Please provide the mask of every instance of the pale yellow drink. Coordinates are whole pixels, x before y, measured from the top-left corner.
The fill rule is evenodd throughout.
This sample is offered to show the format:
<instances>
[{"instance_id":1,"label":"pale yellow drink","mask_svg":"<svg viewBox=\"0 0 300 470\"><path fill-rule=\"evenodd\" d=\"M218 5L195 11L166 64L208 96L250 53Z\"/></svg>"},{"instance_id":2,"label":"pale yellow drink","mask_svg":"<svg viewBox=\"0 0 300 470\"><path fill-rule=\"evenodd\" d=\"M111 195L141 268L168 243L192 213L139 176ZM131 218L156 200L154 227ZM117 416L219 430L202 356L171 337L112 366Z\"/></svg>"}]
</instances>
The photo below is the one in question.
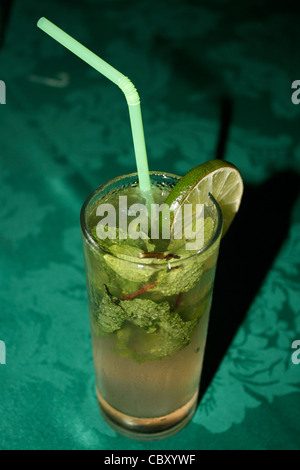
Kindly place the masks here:
<instances>
[{"instance_id":1,"label":"pale yellow drink","mask_svg":"<svg viewBox=\"0 0 300 470\"><path fill-rule=\"evenodd\" d=\"M173 246L170 241L144 240L98 240L95 229L97 222L96 210L99 204L108 203L118 207L119 196L127 195L128 206L141 200L135 175L117 178L100 188L88 198L82 209L81 221L87 280L89 307L96 380L96 391L102 412L111 425L125 435L139 439L155 439L168 436L179 430L191 419L196 407L205 348L215 272L222 227L222 214L213 197L207 204L205 215L210 224L205 243L199 253L179 249L177 254L169 251L159 252L161 257L155 258L159 246L166 248ZM151 175L155 203L162 203L177 180L176 176L156 173ZM136 251L141 257L128 257Z\"/></svg>"}]
</instances>

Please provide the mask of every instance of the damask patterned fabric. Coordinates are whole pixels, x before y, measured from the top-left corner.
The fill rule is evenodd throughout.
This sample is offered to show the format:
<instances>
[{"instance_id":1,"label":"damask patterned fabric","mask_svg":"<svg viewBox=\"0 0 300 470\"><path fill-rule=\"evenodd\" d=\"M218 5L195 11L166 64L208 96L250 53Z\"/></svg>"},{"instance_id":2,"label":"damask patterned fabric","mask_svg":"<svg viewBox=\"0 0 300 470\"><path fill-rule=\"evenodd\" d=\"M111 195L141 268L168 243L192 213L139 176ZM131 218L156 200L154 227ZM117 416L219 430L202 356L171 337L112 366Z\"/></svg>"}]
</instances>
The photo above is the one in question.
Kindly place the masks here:
<instances>
[{"instance_id":1,"label":"damask patterned fabric","mask_svg":"<svg viewBox=\"0 0 300 470\"><path fill-rule=\"evenodd\" d=\"M6 84L6 104L0 104L0 326L0 449L300 449L300 366L291 344L300 338L300 199L299 195L300 149L299 123L300 107L292 101L292 83L300 78L299 5L295 2L264 2L257 0L169 0L158 2L125 0L46 1L14 0L0 51L0 79ZM245 193L240 212L221 245L201 391L201 401L192 420L186 428L167 440L143 443L130 440L115 433L100 416L94 389L94 376L79 220L81 205L90 192L110 178L136 170L127 105L119 89L39 30L35 25L41 15L47 17L130 78L140 94L150 169L183 174L192 167L216 157L222 157L238 166L245 181Z\"/></svg>"}]
</instances>

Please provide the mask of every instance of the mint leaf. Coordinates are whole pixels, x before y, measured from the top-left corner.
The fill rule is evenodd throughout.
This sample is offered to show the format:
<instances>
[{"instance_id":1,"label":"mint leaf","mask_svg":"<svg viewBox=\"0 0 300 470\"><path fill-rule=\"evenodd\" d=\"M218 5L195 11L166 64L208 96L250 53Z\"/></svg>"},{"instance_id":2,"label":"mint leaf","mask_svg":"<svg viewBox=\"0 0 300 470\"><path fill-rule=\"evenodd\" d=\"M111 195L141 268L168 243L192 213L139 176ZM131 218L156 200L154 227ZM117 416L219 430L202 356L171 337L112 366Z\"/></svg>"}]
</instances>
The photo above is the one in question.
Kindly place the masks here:
<instances>
[{"instance_id":1,"label":"mint leaf","mask_svg":"<svg viewBox=\"0 0 300 470\"><path fill-rule=\"evenodd\" d=\"M151 300L146 299L142 299L136 298L137 299L121 301L120 304L126 313L127 319L137 326L141 327L148 332L156 331L157 327L157 323L169 313L170 309L169 303L165 301L163 302L157 303Z\"/></svg>"},{"instance_id":2,"label":"mint leaf","mask_svg":"<svg viewBox=\"0 0 300 470\"><path fill-rule=\"evenodd\" d=\"M192 250L186 249L186 245L190 242L184 237L180 239L172 239L168 247L168 252L172 253L176 253L178 255L182 258L186 258L198 252L202 247L200 247L196 250ZM204 220L203 230L204 228L204 239L203 237L204 242L203 246L207 245L207 244L211 239L213 235L214 231L214 220L210 217L206 217Z\"/></svg>"},{"instance_id":3,"label":"mint leaf","mask_svg":"<svg viewBox=\"0 0 300 470\"><path fill-rule=\"evenodd\" d=\"M118 299L112 296L109 292L106 286L100 303L93 313L94 321L94 329L96 334L100 336L117 331L121 328L126 318L126 314L122 308L119 304Z\"/></svg>"},{"instance_id":4,"label":"mint leaf","mask_svg":"<svg viewBox=\"0 0 300 470\"><path fill-rule=\"evenodd\" d=\"M191 335L195 327L195 321L183 321L178 313L170 311L170 306L167 301L157 302L147 299L139 299L118 301L106 288L101 302L94 311L94 331L99 336L110 334L116 334L117 339L116 348L116 352L123 356L129 357L139 362L155 360L171 355L189 344Z\"/></svg>"},{"instance_id":5,"label":"mint leaf","mask_svg":"<svg viewBox=\"0 0 300 470\"><path fill-rule=\"evenodd\" d=\"M169 296L183 292L187 292L195 286L198 282L203 272L203 264L196 258L184 262L180 262L176 265L174 262L168 266L165 270L160 270L157 277L157 281L156 285L153 290L159 292L163 295Z\"/></svg>"},{"instance_id":6,"label":"mint leaf","mask_svg":"<svg viewBox=\"0 0 300 470\"><path fill-rule=\"evenodd\" d=\"M159 292L164 295L169 296L189 291L198 283L203 272L203 264L206 259L206 254L203 258L198 256L192 257L200 250L186 250L186 239L173 239L170 243L168 247L167 253L173 253L180 257L180 262L173 261L167 265L165 270L160 270L156 280L157 281L156 286L153 290ZM204 242L206 245L213 236L214 228L214 223L212 217L206 217L204 221ZM185 258L191 258L188 260Z\"/></svg>"},{"instance_id":7,"label":"mint leaf","mask_svg":"<svg viewBox=\"0 0 300 470\"><path fill-rule=\"evenodd\" d=\"M97 232L97 226L94 226L91 230L92 236L102 249L111 253L111 249L116 246L131 246L139 249L140 252L149 252L154 251L155 245L147 235L143 233L143 238L139 238L135 239L131 238L128 233L119 227L115 227L105 226L103 231L107 234L107 238L103 239L98 237Z\"/></svg>"},{"instance_id":8,"label":"mint leaf","mask_svg":"<svg viewBox=\"0 0 300 470\"><path fill-rule=\"evenodd\" d=\"M139 255L142 251L138 248L133 246L127 245L114 245L109 248L112 255L108 254L104 255L105 260L108 266L116 272L116 274L128 280L140 283L144 283L148 281L155 271L151 267L147 268L144 264L151 264L153 260L149 259L145 259L141 260L141 264L138 263Z\"/></svg>"},{"instance_id":9,"label":"mint leaf","mask_svg":"<svg viewBox=\"0 0 300 470\"><path fill-rule=\"evenodd\" d=\"M193 325L191 321L184 322L178 314L174 312L170 312L170 307L168 302L157 303L150 300L142 299L136 299L132 301L125 301L128 318L132 323L126 323L124 328L120 329L117 333L117 352L122 355L133 359L139 362L158 360L170 355L190 344L190 337L193 330ZM125 303L122 303L123 308Z\"/></svg>"}]
</instances>

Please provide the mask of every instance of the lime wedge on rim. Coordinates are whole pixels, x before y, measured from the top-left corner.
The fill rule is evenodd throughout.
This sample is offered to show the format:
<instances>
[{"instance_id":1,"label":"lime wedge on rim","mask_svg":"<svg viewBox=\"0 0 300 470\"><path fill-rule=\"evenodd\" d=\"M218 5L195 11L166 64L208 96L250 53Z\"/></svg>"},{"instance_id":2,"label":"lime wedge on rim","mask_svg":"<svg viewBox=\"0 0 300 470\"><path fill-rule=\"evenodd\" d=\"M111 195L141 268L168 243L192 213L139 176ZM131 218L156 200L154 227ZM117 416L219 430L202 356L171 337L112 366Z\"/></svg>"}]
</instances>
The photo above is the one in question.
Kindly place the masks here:
<instances>
[{"instance_id":1,"label":"lime wedge on rim","mask_svg":"<svg viewBox=\"0 0 300 470\"><path fill-rule=\"evenodd\" d=\"M238 169L232 164L224 160L216 159L204 163L192 169L181 178L171 191L166 199L165 203L169 205L171 212L171 227L176 215L177 210L185 204L204 204L208 197L209 193L216 199L221 209L223 216L223 226L222 237L224 236L238 211L241 201L244 187L242 178Z\"/></svg>"}]
</instances>

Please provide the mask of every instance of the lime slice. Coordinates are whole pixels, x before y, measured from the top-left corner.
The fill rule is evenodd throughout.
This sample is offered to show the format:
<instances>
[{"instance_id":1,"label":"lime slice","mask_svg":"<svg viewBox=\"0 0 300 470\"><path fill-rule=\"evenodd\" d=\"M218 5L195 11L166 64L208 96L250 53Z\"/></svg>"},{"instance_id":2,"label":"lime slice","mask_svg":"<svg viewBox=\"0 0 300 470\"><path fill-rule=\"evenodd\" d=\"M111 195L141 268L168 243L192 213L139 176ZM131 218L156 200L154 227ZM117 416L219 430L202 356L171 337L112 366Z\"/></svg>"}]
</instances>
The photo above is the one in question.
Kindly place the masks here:
<instances>
[{"instance_id":1,"label":"lime slice","mask_svg":"<svg viewBox=\"0 0 300 470\"><path fill-rule=\"evenodd\" d=\"M238 211L241 201L243 193L243 181L239 170L232 164L224 160L216 159L204 163L192 169L182 177L170 192L165 202L169 205L172 214L171 219L171 226L176 217L176 213L183 204L204 204L208 197L210 192L218 203L221 209L223 216L223 229L222 236L224 236Z\"/></svg>"}]
</instances>

